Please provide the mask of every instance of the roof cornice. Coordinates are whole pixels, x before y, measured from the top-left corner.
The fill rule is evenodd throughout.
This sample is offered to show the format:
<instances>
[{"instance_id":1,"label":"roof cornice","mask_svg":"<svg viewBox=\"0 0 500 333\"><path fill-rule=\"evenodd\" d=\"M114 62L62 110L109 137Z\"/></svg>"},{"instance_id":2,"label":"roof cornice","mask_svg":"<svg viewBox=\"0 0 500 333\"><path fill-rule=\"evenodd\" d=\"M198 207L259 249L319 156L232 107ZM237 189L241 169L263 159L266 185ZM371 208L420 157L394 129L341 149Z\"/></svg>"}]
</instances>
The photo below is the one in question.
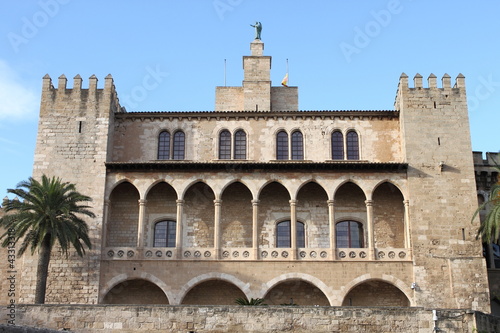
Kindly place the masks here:
<instances>
[{"instance_id":1,"label":"roof cornice","mask_svg":"<svg viewBox=\"0 0 500 333\"><path fill-rule=\"evenodd\" d=\"M313 110L309 111L178 111L155 111L133 112L123 112L115 113L115 118L123 120L143 120L147 119L154 120L192 119L201 120L225 120L234 119L238 120L259 119L275 119L282 118L303 119L309 118L332 119L336 118L341 119L349 118L374 119L399 118L399 111L395 110L368 110L364 111L358 110Z\"/></svg>"},{"instance_id":2,"label":"roof cornice","mask_svg":"<svg viewBox=\"0 0 500 333\"><path fill-rule=\"evenodd\" d=\"M323 162L301 161L274 161L266 162L244 161L218 161L206 162L162 160L157 161L141 162L109 162L105 164L108 171L132 171L153 172L165 170L186 171L186 172L202 170L229 171L227 172L242 171L254 171L258 170L267 171L272 171L276 170L285 171L301 171L306 172L317 171L372 171L376 170L383 171L388 171L407 172L408 163L387 162L347 161L327 161Z\"/></svg>"}]
</instances>

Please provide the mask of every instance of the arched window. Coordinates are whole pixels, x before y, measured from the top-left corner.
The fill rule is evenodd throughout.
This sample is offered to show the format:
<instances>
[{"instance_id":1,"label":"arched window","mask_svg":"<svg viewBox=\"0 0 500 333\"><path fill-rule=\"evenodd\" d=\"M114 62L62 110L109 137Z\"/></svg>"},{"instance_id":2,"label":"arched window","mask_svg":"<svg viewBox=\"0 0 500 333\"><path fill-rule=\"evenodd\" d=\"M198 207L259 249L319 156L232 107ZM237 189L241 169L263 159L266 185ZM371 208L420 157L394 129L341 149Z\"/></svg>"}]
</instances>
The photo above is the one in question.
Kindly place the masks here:
<instances>
[{"instance_id":1,"label":"arched window","mask_svg":"<svg viewBox=\"0 0 500 333\"><path fill-rule=\"evenodd\" d=\"M291 247L291 221L282 221L277 224L276 229L276 247L289 248ZM296 226L297 240L296 240L298 248L305 248L305 228L303 223L297 221Z\"/></svg>"},{"instance_id":2,"label":"arched window","mask_svg":"<svg viewBox=\"0 0 500 333\"><path fill-rule=\"evenodd\" d=\"M154 247L175 247L176 239L176 221L166 220L168 221L161 221L155 224L154 231Z\"/></svg>"},{"instance_id":3,"label":"arched window","mask_svg":"<svg viewBox=\"0 0 500 333\"><path fill-rule=\"evenodd\" d=\"M294 160L302 160L304 159L303 146L303 136L301 132L299 131L295 131L292 133L291 142L291 159Z\"/></svg>"},{"instance_id":4,"label":"arched window","mask_svg":"<svg viewBox=\"0 0 500 333\"><path fill-rule=\"evenodd\" d=\"M239 130L235 133L234 152L234 159L246 159L246 146L247 142L246 138L246 134L243 130Z\"/></svg>"},{"instance_id":5,"label":"arched window","mask_svg":"<svg viewBox=\"0 0 500 333\"><path fill-rule=\"evenodd\" d=\"M277 150L276 151L276 159L279 160L288 160L288 134L284 131L280 131L277 135L276 146Z\"/></svg>"},{"instance_id":6,"label":"arched window","mask_svg":"<svg viewBox=\"0 0 500 333\"><path fill-rule=\"evenodd\" d=\"M341 132L340 131L336 131L332 133L331 141L332 140L331 144L332 148L332 159L335 160L343 160L344 158L344 149L343 136Z\"/></svg>"},{"instance_id":7,"label":"arched window","mask_svg":"<svg viewBox=\"0 0 500 333\"><path fill-rule=\"evenodd\" d=\"M180 131L178 131L174 134L173 143L173 159L176 160L181 160L185 158L185 136L184 132Z\"/></svg>"},{"instance_id":8,"label":"arched window","mask_svg":"<svg viewBox=\"0 0 500 333\"><path fill-rule=\"evenodd\" d=\"M347 159L350 160L359 160L359 145L358 136L356 132L355 131L351 131L347 133L347 143L346 141L347 149Z\"/></svg>"},{"instance_id":9,"label":"arched window","mask_svg":"<svg viewBox=\"0 0 500 333\"><path fill-rule=\"evenodd\" d=\"M169 159L170 155L170 133L167 131L163 131L159 134L158 145L158 159Z\"/></svg>"},{"instance_id":10,"label":"arched window","mask_svg":"<svg viewBox=\"0 0 500 333\"><path fill-rule=\"evenodd\" d=\"M231 157L231 135L229 131L228 130L224 130L220 133L219 138L219 159L230 159Z\"/></svg>"},{"instance_id":11,"label":"arched window","mask_svg":"<svg viewBox=\"0 0 500 333\"><path fill-rule=\"evenodd\" d=\"M363 226L361 223L354 221L343 221L336 224L336 240L337 248L360 248L364 247L363 237L364 239Z\"/></svg>"}]
</instances>

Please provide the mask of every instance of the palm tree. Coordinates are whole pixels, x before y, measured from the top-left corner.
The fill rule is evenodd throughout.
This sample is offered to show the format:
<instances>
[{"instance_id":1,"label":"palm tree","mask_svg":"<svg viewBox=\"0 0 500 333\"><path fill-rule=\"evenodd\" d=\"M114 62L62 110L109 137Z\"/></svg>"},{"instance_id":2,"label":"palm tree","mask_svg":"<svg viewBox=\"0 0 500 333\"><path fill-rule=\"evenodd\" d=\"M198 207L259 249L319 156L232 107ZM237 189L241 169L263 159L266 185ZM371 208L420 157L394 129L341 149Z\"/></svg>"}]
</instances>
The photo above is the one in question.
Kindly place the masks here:
<instances>
[{"instance_id":1,"label":"palm tree","mask_svg":"<svg viewBox=\"0 0 500 333\"><path fill-rule=\"evenodd\" d=\"M37 268L37 277L35 295L35 304L43 304L45 300L47 276L51 252L57 240L63 253L68 254L68 249L72 245L80 257L85 253L84 245L91 249L91 243L88 233L88 226L80 216L96 217L84 202L90 202L91 198L76 191L75 185L67 182L62 182L60 178L53 177L50 179L44 174L40 182L30 177L28 181L23 181L18 184L16 189L8 189L7 192L14 194L17 198L11 199L5 198L3 202L4 209L6 214L0 218L0 226L7 230L0 238L3 239L2 246L7 247L13 236L15 242L22 241L17 254L22 255L29 246L32 255L38 250L39 257Z\"/></svg>"},{"instance_id":2,"label":"palm tree","mask_svg":"<svg viewBox=\"0 0 500 333\"><path fill-rule=\"evenodd\" d=\"M487 209L487 213L483 221L482 220L477 233L477 238L481 238L483 242L487 244L494 243L498 243L500 240L500 180L491 187L488 200L478 207L478 208L474 214L473 219L479 214L482 209ZM500 171L500 165L495 167Z\"/></svg>"}]
</instances>

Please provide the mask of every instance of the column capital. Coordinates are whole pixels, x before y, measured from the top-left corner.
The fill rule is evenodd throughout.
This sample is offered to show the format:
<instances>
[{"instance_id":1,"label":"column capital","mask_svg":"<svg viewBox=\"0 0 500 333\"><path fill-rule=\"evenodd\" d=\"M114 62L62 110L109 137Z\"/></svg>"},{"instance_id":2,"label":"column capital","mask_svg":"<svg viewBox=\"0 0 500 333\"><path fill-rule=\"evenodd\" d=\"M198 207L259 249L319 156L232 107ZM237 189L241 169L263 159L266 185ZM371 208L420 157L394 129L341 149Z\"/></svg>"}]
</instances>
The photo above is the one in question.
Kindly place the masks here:
<instances>
[{"instance_id":1,"label":"column capital","mask_svg":"<svg viewBox=\"0 0 500 333\"><path fill-rule=\"evenodd\" d=\"M328 207L329 206L334 206L335 204L335 200L327 200Z\"/></svg>"},{"instance_id":2,"label":"column capital","mask_svg":"<svg viewBox=\"0 0 500 333\"><path fill-rule=\"evenodd\" d=\"M253 206L257 206L260 202L260 200L251 200L251 202Z\"/></svg>"},{"instance_id":3,"label":"column capital","mask_svg":"<svg viewBox=\"0 0 500 333\"><path fill-rule=\"evenodd\" d=\"M289 200L289 202L291 206L295 206L297 204L298 200Z\"/></svg>"},{"instance_id":4,"label":"column capital","mask_svg":"<svg viewBox=\"0 0 500 333\"><path fill-rule=\"evenodd\" d=\"M216 206L220 206L222 204L222 200L220 199L216 199L215 198L214 203Z\"/></svg>"},{"instance_id":5,"label":"column capital","mask_svg":"<svg viewBox=\"0 0 500 333\"><path fill-rule=\"evenodd\" d=\"M178 206L182 206L185 202L185 200L176 200L176 203Z\"/></svg>"},{"instance_id":6,"label":"column capital","mask_svg":"<svg viewBox=\"0 0 500 333\"><path fill-rule=\"evenodd\" d=\"M403 202L405 206L409 206L409 200L404 200Z\"/></svg>"},{"instance_id":7,"label":"column capital","mask_svg":"<svg viewBox=\"0 0 500 333\"><path fill-rule=\"evenodd\" d=\"M138 201L139 205L145 205L147 202L147 200L143 199L139 199Z\"/></svg>"},{"instance_id":8,"label":"column capital","mask_svg":"<svg viewBox=\"0 0 500 333\"><path fill-rule=\"evenodd\" d=\"M110 202L111 202L110 199L105 199L104 201L104 205L107 206L109 206Z\"/></svg>"},{"instance_id":9,"label":"column capital","mask_svg":"<svg viewBox=\"0 0 500 333\"><path fill-rule=\"evenodd\" d=\"M367 206L372 206L373 204L373 200L365 200L366 207Z\"/></svg>"}]
</instances>

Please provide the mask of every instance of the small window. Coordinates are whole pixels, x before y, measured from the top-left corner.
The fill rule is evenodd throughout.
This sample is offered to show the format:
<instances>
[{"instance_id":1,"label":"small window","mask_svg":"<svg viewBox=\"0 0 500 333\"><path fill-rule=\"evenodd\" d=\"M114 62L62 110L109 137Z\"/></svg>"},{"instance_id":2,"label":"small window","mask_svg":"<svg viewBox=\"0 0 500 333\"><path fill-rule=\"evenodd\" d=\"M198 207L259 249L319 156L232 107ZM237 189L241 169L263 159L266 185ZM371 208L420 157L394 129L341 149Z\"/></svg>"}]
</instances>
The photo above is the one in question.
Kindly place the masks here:
<instances>
[{"instance_id":1,"label":"small window","mask_svg":"<svg viewBox=\"0 0 500 333\"><path fill-rule=\"evenodd\" d=\"M158 145L158 159L169 159L170 153L170 133L167 131L162 131L159 136Z\"/></svg>"},{"instance_id":2,"label":"small window","mask_svg":"<svg viewBox=\"0 0 500 333\"><path fill-rule=\"evenodd\" d=\"M276 227L276 247L283 248L291 248L291 221L283 221L278 223ZM305 248L305 228L303 222L296 222L296 231L297 235L296 240L298 248Z\"/></svg>"},{"instance_id":3,"label":"small window","mask_svg":"<svg viewBox=\"0 0 500 333\"><path fill-rule=\"evenodd\" d=\"M219 138L219 159L230 159L231 157L231 135L229 131L228 130L224 130L220 133Z\"/></svg>"},{"instance_id":4,"label":"small window","mask_svg":"<svg viewBox=\"0 0 500 333\"><path fill-rule=\"evenodd\" d=\"M291 150L292 160L302 160L304 159L303 148L303 136L301 132L300 131L296 131L292 133Z\"/></svg>"},{"instance_id":5,"label":"small window","mask_svg":"<svg viewBox=\"0 0 500 333\"><path fill-rule=\"evenodd\" d=\"M185 158L185 136L184 132L180 131L178 131L174 134L173 143L173 159L176 160L181 160Z\"/></svg>"},{"instance_id":6,"label":"small window","mask_svg":"<svg viewBox=\"0 0 500 333\"><path fill-rule=\"evenodd\" d=\"M246 146L247 142L246 138L246 134L243 130L239 130L235 133L234 152L234 159L246 159Z\"/></svg>"},{"instance_id":7,"label":"small window","mask_svg":"<svg viewBox=\"0 0 500 333\"><path fill-rule=\"evenodd\" d=\"M361 223L354 221L343 221L336 224L336 243L337 248L360 248L364 247L363 238L363 227Z\"/></svg>"},{"instance_id":8,"label":"small window","mask_svg":"<svg viewBox=\"0 0 500 333\"><path fill-rule=\"evenodd\" d=\"M155 224L154 233L154 247L175 247L176 239L176 221L162 221Z\"/></svg>"},{"instance_id":9,"label":"small window","mask_svg":"<svg viewBox=\"0 0 500 333\"><path fill-rule=\"evenodd\" d=\"M347 133L347 143L346 141L347 147L347 159L350 160L359 160L359 147L358 136L356 132L355 131L351 131Z\"/></svg>"},{"instance_id":10,"label":"small window","mask_svg":"<svg viewBox=\"0 0 500 333\"><path fill-rule=\"evenodd\" d=\"M284 131L280 131L277 135L277 141L276 143L277 147L276 156L277 160L288 160L288 134Z\"/></svg>"},{"instance_id":11,"label":"small window","mask_svg":"<svg viewBox=\"0 0 500 333\"><path fill-rule=\"evenodd\" d=\"M331 137L332 143L331 142L332 148L332 159L335 160L343 160L344 158L344 149L343 136L341 132L340 131L336 131L332 133L332 139Z\"/></svg>"}]
</instances>

